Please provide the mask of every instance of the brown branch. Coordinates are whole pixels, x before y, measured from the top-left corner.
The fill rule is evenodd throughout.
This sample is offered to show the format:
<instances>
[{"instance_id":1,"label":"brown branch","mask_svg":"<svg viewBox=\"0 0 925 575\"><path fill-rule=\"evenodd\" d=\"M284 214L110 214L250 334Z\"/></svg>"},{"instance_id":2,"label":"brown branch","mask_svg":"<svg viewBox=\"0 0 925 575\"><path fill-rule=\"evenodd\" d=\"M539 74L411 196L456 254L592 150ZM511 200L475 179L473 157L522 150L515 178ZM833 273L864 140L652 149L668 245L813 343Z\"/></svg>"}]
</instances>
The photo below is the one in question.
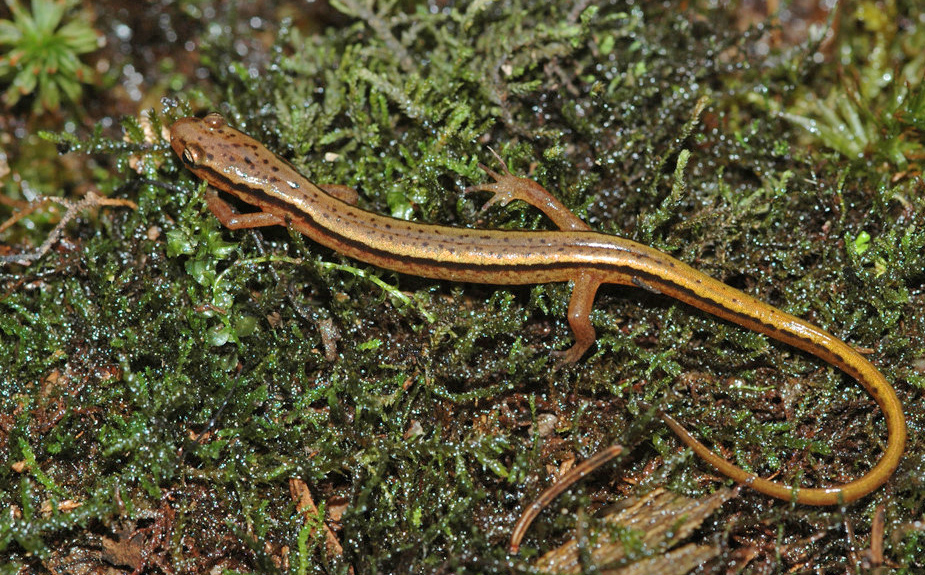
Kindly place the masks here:
<instances>
[{"instance_id":1,"label":"brown branch","mask_svg":"<svg viewBox=\"0 0 925 575\"><path fill-rule=\"evenodd\" d=\"M68 199L52 196L43 196L14 214L0 225L0 234L4 231L28 215L50 202L56 203L67 208L61 219L49 234L45 241L35 250L18 254L0 256L0 265L7 263L16 263L27 265L43 256L61 236L65 225L74 218L81 210L105 206L119 206L137 209L137 204L129 200L102 197L90 189L83 198L76 202Z\"/></svg>"}]
</instances>

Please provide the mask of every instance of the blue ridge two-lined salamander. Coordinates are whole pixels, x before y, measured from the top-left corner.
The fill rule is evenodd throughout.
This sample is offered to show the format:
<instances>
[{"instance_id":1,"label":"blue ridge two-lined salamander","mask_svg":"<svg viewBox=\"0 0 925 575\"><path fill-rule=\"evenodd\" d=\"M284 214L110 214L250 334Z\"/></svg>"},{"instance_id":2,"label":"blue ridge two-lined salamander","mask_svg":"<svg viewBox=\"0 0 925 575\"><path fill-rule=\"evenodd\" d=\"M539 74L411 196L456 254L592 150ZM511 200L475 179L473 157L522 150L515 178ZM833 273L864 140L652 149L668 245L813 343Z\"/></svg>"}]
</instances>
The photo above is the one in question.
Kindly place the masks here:
<instances>
[{"instance_id":1,"label":"blue ridge two-lined salamander","mask_svg":"<svg viewBox=\"0 0 925 575\"><path fill-rule=\"evenodd\" d=\"M289 226L320 244L360 261L406 274L453 281L511 285L556 282L574 282L567 317L576 339L572 347L561 354L562 362L576 362L596 340L589 316L598 287L603 283L631 285L655 291L815 355L859 381L879 405L885 417L889 440L882 458L868 473L848 483L822 488L795 488L759 477L736 466L717 455L670 418L665 420L686 445L725 475L766 495L812 505L826 505L854 501L881 486L894 473L904 450L907 432L902 406L890 384L875 367L850 346L820 328L738 291L653 248L616 236L595 232L537 183L527 179L487 171L496 181L474 187L494 194L488 202L505 204L518 198L540 209L561 229L554 231L510 231L471 229L416 223L376 214L356 207L354 197L342 187L318 187L252 138L228 126L221 115L213 113L203 118L181 118L170 127L171 146L189 169L216 189L258 208L258 212L238 214L212 190L206 198L211 211L230 230L274 225Z\"/></svg>"}]
</instances>

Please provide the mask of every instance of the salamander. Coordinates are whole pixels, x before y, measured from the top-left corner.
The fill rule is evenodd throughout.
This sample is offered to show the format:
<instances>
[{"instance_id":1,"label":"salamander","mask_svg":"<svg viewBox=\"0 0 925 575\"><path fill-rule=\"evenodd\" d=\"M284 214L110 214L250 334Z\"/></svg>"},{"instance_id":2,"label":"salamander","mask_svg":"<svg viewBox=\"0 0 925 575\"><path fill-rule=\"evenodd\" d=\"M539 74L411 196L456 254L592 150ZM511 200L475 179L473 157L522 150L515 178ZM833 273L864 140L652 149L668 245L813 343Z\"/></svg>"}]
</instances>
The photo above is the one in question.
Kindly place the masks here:
<instances>
[{"instance_id":1,"label":"salamander","mask_svg":"<svg viewBox=\"0 0 925 575\"><path fill-rule=\"evenodd\" d=\"M275 225L292 227L319 244L363 262L405 274L450 281L505 285L569 282L573 284L567 317L575 338L574 344L558 356L562 362L577 362L596 338L589 316L599 286L604 283L634 286L664 295L817 356L857 380L874 399L884 414L888 436L886 448L878 463L863 476L847 483L820 488L799 488L761 478L732 464L705 446L670 417L662 418L684 443L723 474L768 496L809 505L827 505L851 502L882 486L896 469L903 454L907 434L903 408L892 386L868 360L846 343L818 327L729 286L656 249L617 236L596 232L535 181L485 169L494 180L472 188L493 194L486 205L522 200L543 211L560 229L548 231L472 229L405 221L364 210L356 206L356 194L342 186L319 186L306 179L292 165L249 136L229 126L221 115L214 112L202 118L181 118L170 126L170 144L185 166L212 187L206 197L209 208L222 224L233 230ZM249 213L237 213L216 191L224 192L260 210Z\"/></svg>"}]
</instances>

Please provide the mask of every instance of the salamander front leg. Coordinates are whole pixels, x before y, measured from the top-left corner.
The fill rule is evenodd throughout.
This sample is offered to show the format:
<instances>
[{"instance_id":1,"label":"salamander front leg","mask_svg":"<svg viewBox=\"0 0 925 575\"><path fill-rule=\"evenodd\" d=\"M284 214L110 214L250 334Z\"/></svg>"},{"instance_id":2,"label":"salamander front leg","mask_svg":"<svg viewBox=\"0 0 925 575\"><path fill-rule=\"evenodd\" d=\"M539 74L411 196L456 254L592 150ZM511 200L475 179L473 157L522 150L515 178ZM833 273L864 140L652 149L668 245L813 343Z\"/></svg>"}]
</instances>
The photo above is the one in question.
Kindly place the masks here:
<instances>
[{"instance_id":1,"label":"salamander front leg","mask_svg":"<svg viewBox=\"0 0 925 575\"><path fill-rule=\"evenodd\" d=\"M530 179L515 176L509 172L506 165L498 157L503 169L503 173L499 174L482 164L478 166L496 181L477 185L464 189L465 193L484 191L492 193L492 197L481 207L483 211L495 203L505 206L512 201L521 200L540 210L558 227L562 230L590 230L590 227L549 192L538 183Z\"/></svg>"},{"instance_id":2,"label":"salamander front leg","mask_svg":"<svg viewBox=\"0 0 925 575\"><path fill-rule=\"evenodd\" d=\"M573 289L568 309L568 320L576 342L567 350L553 352L553 356L558 358L557 366L575 362L582 357L594 342L596 338L596 332L590 320L590 313L592 309L597 289L602 282L602 278L592 273L583 273L574 282Z\"/></svg>"},{"instance_id":3,"label":"salamander front leg","mask_svg":"<svg viewBox=\"0 0 925 575\"><path fill-rule=\"evenodd\" d=\"M353 188L349 186L337 184L315 184L326 193L354 206L358 205L358 192Z\"/></svg>"},{"instance_id":4,"label":"salamander front leg","mask_svg":"<svg viewBox=\"0 0 925 575\"><path fill-rule=\"evenodd\" d=\"M256 212L243 214L235 212L233 208L214 191L210 190L205 197L210 210L223 225L234 230L277 225L285 226L289 223L283 218L266 212ZM333 184L317 185L326 193L354 206L358 204L358 192L353 188L345 185Z\"/></svg>"},{"instance_id":5,"label":"salamander front leg","mask_svg":"<svg viewBox=\"0 0 925 575\"><path fill-rule=\"evenodd\" d=\"M226 227L232 230L246 229L276 225L286 226L287 222L282 217L266 212L256 212L243 214L235 212L230 204L218 196L215 191L209 190L206 194L207 205L215 217Z\"/></svg>"}]
</instances>

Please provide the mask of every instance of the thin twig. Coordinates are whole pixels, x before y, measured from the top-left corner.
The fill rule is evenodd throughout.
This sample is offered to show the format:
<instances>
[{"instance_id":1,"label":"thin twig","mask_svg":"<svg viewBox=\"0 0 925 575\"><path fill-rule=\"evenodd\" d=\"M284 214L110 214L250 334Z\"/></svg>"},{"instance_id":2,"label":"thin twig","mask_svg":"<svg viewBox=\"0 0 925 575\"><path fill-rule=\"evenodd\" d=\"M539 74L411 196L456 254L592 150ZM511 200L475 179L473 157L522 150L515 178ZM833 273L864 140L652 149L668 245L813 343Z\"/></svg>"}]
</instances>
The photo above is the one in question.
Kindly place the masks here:
<instances>
[{"instance_id":1,"label":"thin twig","mask_svg":"<svg viewBox=\"0 0 925 575\"><path fill-rule=\"evenodd\" d=\"M67 208L61 219L49 234L41 246L35 250L18 254L0 256L0 265L7 263L16 263L27 265L45 255L56 241L60 238L67 223L76 217L79 212L86 209L104 206L119 206L137 209L137 204L129 200L103 197L90 190L83 198L76 202L68 199L54 196L43 196L10 217L0 225L0 234L26 216L52 201Z\"/></svg>"},{"instance_id":2,"label":"thin twig","mask_svg":"<svg viewBox=\"0 0 925 575\"><path fill-rule=\"evenodd\" d=\"M540 512L560 494L577 481L619 455L623 450L622 445L614 444L595 454L576 466L564 475L555 483L543 492L521 515L512 532L509 548L511 554L517 554L522 539L530 525Z\"/></svg>"}]
</instances>

